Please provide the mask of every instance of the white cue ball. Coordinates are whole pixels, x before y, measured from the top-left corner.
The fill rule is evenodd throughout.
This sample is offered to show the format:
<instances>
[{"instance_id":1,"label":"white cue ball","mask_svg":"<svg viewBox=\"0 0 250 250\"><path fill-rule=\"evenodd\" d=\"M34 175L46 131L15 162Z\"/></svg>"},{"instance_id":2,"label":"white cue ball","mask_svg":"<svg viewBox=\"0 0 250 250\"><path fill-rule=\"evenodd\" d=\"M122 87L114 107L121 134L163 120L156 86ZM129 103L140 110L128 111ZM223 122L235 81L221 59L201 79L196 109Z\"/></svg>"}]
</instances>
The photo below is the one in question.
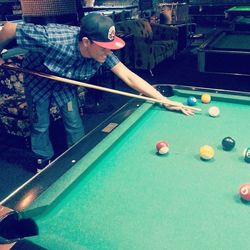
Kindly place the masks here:
<instances>
[{"instance_id":1,"label":"white cue ball","mask_svg":"<svg viewBox=\"0 0 250 250\"><path fill-rule=\"evenodd\" d=\"M220 112L219 108L215 106L213 106L209 108L208 112L211 117L215 117L219 116Z\"/></svg>"},{"instance_id":2,"label":"white cue ball","mask_svg":"<svg viewBox=\"0 0 250 250\"><path fill-rule=\"evenodd\" d=\"M162 146L158 152L160 154L167 154L169 151L169 147L167 146L163 147Z\"/></svg>"}]
</instances>

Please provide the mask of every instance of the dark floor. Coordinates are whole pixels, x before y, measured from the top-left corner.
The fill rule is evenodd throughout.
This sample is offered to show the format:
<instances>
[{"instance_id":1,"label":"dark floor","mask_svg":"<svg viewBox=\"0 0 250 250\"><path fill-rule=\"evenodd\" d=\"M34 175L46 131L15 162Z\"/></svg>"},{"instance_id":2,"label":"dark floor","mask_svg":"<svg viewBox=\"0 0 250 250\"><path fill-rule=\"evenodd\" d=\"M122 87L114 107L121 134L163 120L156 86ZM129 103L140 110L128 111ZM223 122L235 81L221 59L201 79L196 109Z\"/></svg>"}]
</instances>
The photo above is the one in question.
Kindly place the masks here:
<instances>
[{"instance_id":1,"label":"dark floor","mask_svg":"<svg viewBox=\"0 0 250 250\"><path fill-rule=\"evenodd\" d=\"M168 60L158 65L153 71L154 75L153 78L148 72L142 71L135 72L137 73L152 84L171 84L197 86L221 89L226 89L246 91L250 92L250 78L237 76L230 76L200 73L197 71L197 45L202 41L194 41L194 44L177 56L175 60ZM0 132L0 201L13 191L20 185L34 175L34 172L31 167L32 163L31 152L25 146L24 142ZM63 132L63 126L60 120L51 126L52 139L57 156L65 150L65 138ZM104 112L106 113L85 114L84 119L86 130L89 131L97 126L102 121L112 113L110 112ZM124 104L128 99L125 97L118 96L113 94L103 94L103 98L104 102L113 104L115 110ZM214 31L214 27L200 27L200 33L209 34ZM118 81L116 84L116 88L128 91L132 91Z\"/></svg>"}]
</instances>

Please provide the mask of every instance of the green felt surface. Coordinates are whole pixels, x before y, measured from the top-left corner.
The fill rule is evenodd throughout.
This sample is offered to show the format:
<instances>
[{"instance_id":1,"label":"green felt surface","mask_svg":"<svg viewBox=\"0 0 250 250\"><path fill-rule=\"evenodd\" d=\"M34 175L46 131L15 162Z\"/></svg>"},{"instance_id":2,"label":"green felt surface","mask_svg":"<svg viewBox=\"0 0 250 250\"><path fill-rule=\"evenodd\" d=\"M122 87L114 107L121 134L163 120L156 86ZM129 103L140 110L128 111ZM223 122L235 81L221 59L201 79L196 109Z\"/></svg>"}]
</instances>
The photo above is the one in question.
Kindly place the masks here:
<instances>
[{"instance_id":1,"label":"green felt surface","mask_svg":"<svg viewBox=\"0 0 250 250\"><path fill-rule=\"evenodd\" d=\"M215 49L220 49L233 50L231 51L238 50L250 50L250 36L249 34L239 33L234 33L236 34L230 33L222 33L222 35L221 35L212 42L211 41L210 47L214 48Z\"/></svg>"},{"instance_id":2,"label":"green felt surface","mask_svg":"<svg viewBox=\"0 0 250 250\"><path fill-rule=\"evenodd\" d=\"M80 168L90 160L89 171L78 178L75 182L44 214L34 217L39 225L40 235L32 240L50 249L60 249L127 250L198 249L228 250L239 249L250 249L249 236L250 232L249 221L250 205L242 202L237 192L241 183L250 182L250 164L244 162L242 155L243 149L250 144L250 135L248 131L250 112L249 106L250 102L249 97L239 98L232 96L239 101L236 105L230 97L223 100L221 95L217 100L213 97L213 102L209 104L202 104L198 101L198 107L202 108L202 112L193 117L187 117L181 114L167 111L151 104L145 104L136 112L132 116L133 123L127 123L128 127L111 146L107 146L108 140L104 141L97 146L109 149L92 162L94 151L77 163L74 168ZM215 158L210 161L202 161L199 156L199 147L205 144L210 144L215 150ZM170 145L170 151L168 155L160 156L156 154L155 145L158 140L166 140ZM231 152L224 152L221 147L221 140L227 136L232 136L236 141L236 148ZM221 113L220 117L214 118L210 117L207 112L210 106L219 106ZM191 92L179 93L171 99L186 103L186 95L196 94ZM115 138L116 130L110 135Z\"/></svg>"},{"instance_id":3,"label":"green felt surface","mask_svg":"<svg viewBox=\"0 0 250 250\"><path fill-rule=\"evenodd\" d=\"M106 151L110 149L115 142L134 124L137 119L144 115L147 110L151 108L151 105L147 104L149 105L144 105L137 109L136 115L130 116L126 119L126 121L121 124L115 129L115 133L110 133L108 137L103 140L92 150L88 153L87 157L82 158L80 162L77 162L76 166L68 170L66 175L61 176L51 187L48 191L43 193L36 202L31 204L27 209L26 214L35 214L39 213L45 209L49 206L53 206L57 201L67 190L69 186L75 182L90 166L94 164L97 159L103 155ZM72 155L70 159L74 159L74 155Z\"/></svg>"}]
</instances>

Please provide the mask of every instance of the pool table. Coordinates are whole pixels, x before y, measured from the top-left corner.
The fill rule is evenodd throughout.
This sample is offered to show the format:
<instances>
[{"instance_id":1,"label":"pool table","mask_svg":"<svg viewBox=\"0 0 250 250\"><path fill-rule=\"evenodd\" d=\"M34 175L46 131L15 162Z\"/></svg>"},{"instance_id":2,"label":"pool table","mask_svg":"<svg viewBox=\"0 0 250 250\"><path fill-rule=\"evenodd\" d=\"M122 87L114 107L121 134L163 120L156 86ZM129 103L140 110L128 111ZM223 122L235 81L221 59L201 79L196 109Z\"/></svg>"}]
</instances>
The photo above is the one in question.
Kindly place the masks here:
<instances>
[{"instance_id":1,"label":"pool table","mask_svg":"<svg viewBox=\"0 0 250 250\"><path fill-rule=\"evenodd\" d=\"M237 18L236 18L234 22L233 21L232 26L233 30L238 31L248 31L249 33L250 29L250 17L246 16L248 17L241 16Z\"/></svg>"},{"instance_id":2,"label":"pool table","mask_svg":"<svg viewBox=\"0 0 250 250\"><path fill-rule=\"evenodd\" d=\"M248 6L235 6L230 8L225 11L225 17L229 19L229 20L233 20L235 18L239 16L250 16L250 5Z\"/></svg>"},{"instance_id":3,"label":"pool table","mask_svg":"<svg viewBox=\"0 0 250 250\"><path fill-rule=\"evenodd\" d=\"M38 223L40 234L30 239L35 243L49 249L69 249L118 250L206 249L220 250L241 249L250 249L250 228L249 224L250 204L239 197L239 186L250 181L250 164L244 161L243 150L250 145L249 123L250 111L250 94L246 92L236 92L170 85L155 86L171 99L185 104L188 96L195 96L199 102L195 105L203 110L191 118L178 112L167 111L159 105L136 99L131 100L56 160L42 172L35 176L3 200L0 204L18 211L24 216L32 217ZM198 149L206 143L215 149L215 157L208 161L201 160ZM227 136L232 136L236 141L236 147L231 151L223 151L220 141ZM158 155L155 146L160 139L169 142L169 153L165 155ZM219 117L210 117L207 110L212 106L220 107ZM209 93L212 98L211 103L205 104L200 101L202 93Z\"/></svg>"},{"instance_id":4,"label":"pool table","mask_svg":"<svg viewBox=\"0 0 250 250\"><path fill-rule=\"evenodd\" d=\"M219 31L217 32L202 44L200 46L198 49L198 67L200 72L212 73L234 75L239 75L250 76L250 68L247 63L250 59L250 32L231 31L227 30L228 31Z\"/></svg>"}]
</instances>

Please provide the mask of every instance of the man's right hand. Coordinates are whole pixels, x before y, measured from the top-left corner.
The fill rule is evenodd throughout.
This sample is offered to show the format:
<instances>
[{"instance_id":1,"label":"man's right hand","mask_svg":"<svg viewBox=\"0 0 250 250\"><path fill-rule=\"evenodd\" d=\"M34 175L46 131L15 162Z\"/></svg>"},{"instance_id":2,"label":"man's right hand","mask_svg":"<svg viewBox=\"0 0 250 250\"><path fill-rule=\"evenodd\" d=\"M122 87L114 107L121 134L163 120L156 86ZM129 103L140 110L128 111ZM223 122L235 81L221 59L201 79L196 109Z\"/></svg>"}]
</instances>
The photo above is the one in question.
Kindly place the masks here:
<instances>
[{"instance_id":1,"label":"man's right hand","mask_svg":"<svg viewBox=\"0 0 250 250\"><path fill-rule=\"evenodd\" d=\"M16 38L16 28L17 24L9 22L6 22L0 31L0 53L2 53L5 48ZM4 63L3 59L0 56L0 64Z\"/></svg>"}]
</instances>

